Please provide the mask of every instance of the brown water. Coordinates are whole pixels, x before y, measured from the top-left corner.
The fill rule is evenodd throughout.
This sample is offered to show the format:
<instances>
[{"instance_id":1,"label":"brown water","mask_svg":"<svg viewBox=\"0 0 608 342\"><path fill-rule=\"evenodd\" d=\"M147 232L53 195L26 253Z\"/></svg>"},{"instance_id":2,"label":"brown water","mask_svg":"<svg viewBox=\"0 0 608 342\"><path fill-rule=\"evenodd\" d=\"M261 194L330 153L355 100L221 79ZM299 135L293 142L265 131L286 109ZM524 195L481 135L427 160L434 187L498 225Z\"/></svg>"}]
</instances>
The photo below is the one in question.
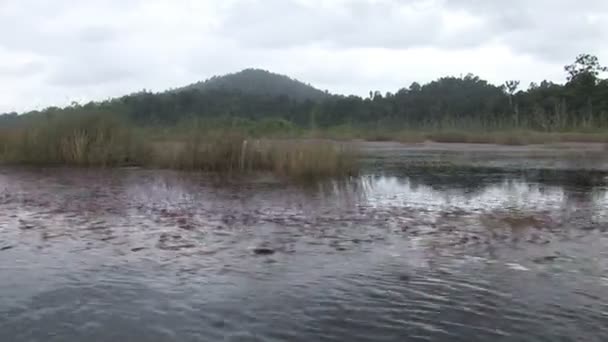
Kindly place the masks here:
<instances>
[{"instance_id":1,"label":"brown water","mask_svg":"<svg viewBox=\"0 0 608 342\"><path fill-rule=\"evenodd\" d=\"M608 195L601 156L584 159L597 166L593 172L563 165L577 165L577 154L527 155L481 151L462 153L372 147L375 157L368 160L362 178L304 187L268 179L221 181L209 176L189 173L132 169L115 170L0 168L0 341L488 341L607 341L608 335ZM449 166L435 166L446 161L460 161Z\"/></svg>"}]
</instances>

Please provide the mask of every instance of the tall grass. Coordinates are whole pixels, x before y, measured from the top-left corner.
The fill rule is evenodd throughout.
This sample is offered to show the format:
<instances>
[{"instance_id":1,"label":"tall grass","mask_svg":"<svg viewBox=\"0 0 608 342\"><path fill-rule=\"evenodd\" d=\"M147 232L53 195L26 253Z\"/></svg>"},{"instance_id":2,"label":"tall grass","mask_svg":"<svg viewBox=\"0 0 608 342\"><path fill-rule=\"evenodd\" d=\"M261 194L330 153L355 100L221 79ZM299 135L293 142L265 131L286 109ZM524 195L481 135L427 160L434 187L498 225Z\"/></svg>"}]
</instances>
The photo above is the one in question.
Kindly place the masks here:
<instances>
[{"instance_id":1,"label":"tall grass","mask_svg":"<svg viewBox=\"0 0 608 342\"><path fill-rule=\"evenodd\" d=\"M64 164L86 166L108 166L133 163L141 156L143 146L137 140L132 132L124 122L110 115L70 115L43 119L25 127L16 128L3 135L3 159L14 162L32 164Z\"/></svg>"},{"instance_id":2,"label":"tall grass","mask_svg":"<svg viewBox=\"0 0 608 342\"><path fill-rule=\"evenodd\" d=\"M238 173L270 172L280 176L302 179L312 179L322 177L350 175L357 172L356 152L346 145L328 141L295 139L262 139L252 138L237 132L226 131L221 133L203 134L192 133L181 141L161 141L154 143L151 162L154 166L158 167L218 172L231 174Z\"/></svg>"},{"instance_id":3,"label":"tall grass","mask_svg":"<svg viewBox=\"0 0 608 342\"><path fill-rule=\"evenodd\" d=\"M280 176L302 179L348 175L357 172L356 156L353 150L335 142L298 139L257 139L250 131L231 127L212 128L200 122L193 122L188 125L162 131L156 129L152 135L150 129L138 129L112 115L92 114L46 118L29 125L3 132L0 136L0 159L6 162L49 165L106 166L138 165L142 166L206 171L228 174L238 174L258 172L270 172Z\"/></svg>"}]
</instances>

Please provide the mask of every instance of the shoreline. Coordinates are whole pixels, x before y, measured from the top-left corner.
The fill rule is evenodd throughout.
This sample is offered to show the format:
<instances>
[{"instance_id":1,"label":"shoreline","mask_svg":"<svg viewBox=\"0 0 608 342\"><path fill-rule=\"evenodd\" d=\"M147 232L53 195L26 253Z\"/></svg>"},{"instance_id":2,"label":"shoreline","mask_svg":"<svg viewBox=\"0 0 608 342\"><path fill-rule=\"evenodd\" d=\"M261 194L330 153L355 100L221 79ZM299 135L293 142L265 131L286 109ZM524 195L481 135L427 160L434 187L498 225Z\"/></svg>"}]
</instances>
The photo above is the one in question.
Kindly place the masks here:
<instances>
[{"instance_id":1,"label":"shoreline","mask_svg":"<svg viewBox=\"0 0 608 342\"><path fill-rule=\"evenodd\" d=\"M369 141L357 139L351 142L357 146L365 149L388 148L398 148L401 150L424 151L495 151L499 152L538 151L559 151L564 152L568 151L589 152L608 152L608 143L598 142L551 142L520 145L514 145L490 143L449 142L438 142L429 140L422 142L377 141Z\"/></svg>"}]
</instances>

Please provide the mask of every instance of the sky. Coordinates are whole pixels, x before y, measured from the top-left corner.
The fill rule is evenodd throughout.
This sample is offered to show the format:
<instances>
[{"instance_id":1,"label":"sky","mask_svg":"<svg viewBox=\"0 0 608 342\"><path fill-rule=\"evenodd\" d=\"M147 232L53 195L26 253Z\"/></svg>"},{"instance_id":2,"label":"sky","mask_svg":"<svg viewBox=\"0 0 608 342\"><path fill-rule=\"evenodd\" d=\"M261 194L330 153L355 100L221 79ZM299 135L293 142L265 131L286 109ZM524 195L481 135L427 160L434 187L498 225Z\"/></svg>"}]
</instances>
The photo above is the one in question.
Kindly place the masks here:
<instances>
[{"instance_id":1,"label":"sky","mask_svg":"<svg viewBox=\"0 0 608 342\"><path fill-rule=\"evenodd\" d=\"M608 1L604 0L224 0L0 0L0 112L23 111L105 99L142 90L163 91L219 75L253 67L287 75L332 93L366 95L371 90L394 92L416 81L422 83L444 76L458 76L472 73L497 85L509 80L520 80L524 89L532 81L539 82L544 79L562 83L565 79L563 65L571 63L579 53L594 53L604 64L608 63Z\"/></svg>"}]
</instances>

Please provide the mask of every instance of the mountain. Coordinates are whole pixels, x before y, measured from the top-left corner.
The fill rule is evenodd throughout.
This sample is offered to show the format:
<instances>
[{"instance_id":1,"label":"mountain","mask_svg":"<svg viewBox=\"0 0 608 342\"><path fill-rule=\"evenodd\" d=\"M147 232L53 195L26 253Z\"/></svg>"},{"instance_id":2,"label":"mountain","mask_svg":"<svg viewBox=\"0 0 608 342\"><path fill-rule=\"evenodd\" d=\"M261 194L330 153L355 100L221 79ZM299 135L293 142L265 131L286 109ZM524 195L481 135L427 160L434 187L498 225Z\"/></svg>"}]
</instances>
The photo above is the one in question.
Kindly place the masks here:
<instances>
[{"instance_id":1,"label":"mountain","mask_svg":"<svg viewBox=\"0 0 608 342\"><path fill-rule=\"evenodd\" d=\"M76 113L119 113L139 124L173 124L181 120L194 118L211 119L231 117L252 120L258 120L266 118L282 118L298 124L308 123L312 108L326 99L334 98L330 94L299 81L286 76L259 69L247 69L240 72L219 76L183 87L156 93L144 91L102 101L74 105L62 108L50 107L40 111L33 111L19 115L0 115L0 128L23 124L29 119L34 119L43 115L48 116Z\"/></svg>"},{"instance_id":2,"label":"mountain","mask_svg":"<svg viewBox=\"0 0 608 342\"><path fill-rule=\"evenodd\" d=\"M199 82L180 88L173 90L178 92L184 90L190 90L195 89L203 91L213 90L236 91L248 95L279 96L284 95L296 100L310 100L317 101L328 97L329 94L312 86L286 76L259 69L246 69L239 72L220 76L215 76L205 81Z\"/></svg>"}]
</instances>

